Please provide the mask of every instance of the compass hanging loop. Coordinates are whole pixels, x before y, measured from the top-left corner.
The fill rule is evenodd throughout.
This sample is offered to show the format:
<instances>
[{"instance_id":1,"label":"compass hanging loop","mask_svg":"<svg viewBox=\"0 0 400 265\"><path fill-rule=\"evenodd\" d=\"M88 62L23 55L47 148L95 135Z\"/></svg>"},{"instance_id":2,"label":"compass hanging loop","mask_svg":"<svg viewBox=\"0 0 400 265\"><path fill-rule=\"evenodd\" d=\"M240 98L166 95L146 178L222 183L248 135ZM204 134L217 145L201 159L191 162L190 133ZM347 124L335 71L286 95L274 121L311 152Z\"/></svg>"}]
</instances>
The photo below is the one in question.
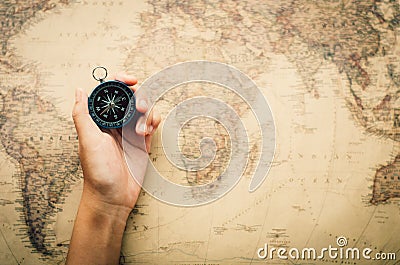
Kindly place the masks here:
<instances>
[{"instance_id":1,"label":"compass hanging loop","mask_svg":"<svg viewBox=\"0 0 400 265\"><path fill-rule=\"evenodd\" d=\"M95 80L101 82L99 83L103 83L108 74L107 69L105 67L99 66L95 68L94 68L92 72L92 75ZM99 70L104 70L104 72L103 77L99 77L98 75Z\"/></svg>"}]
</instances>

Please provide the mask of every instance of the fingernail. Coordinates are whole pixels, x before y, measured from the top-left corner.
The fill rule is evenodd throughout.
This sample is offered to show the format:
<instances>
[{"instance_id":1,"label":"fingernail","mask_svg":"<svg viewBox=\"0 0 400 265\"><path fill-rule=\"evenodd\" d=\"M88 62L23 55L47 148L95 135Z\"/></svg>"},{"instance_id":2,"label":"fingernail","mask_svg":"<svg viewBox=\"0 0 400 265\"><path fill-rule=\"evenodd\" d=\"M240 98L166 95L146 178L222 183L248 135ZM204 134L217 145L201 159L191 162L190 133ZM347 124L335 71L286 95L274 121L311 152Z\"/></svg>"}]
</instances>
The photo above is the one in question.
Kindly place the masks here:
<instances>
[{"instance_id":1,"label":"fingernail","mask_svg":"<svg viewBox=\"0 0 400 265\"><path fill-rule=\"evenodd\" d=\"M146 133L146 124L140 124L138 129L139 129L140 132L145 133Z\"/></svg>"},{"instance_id":2,"label":"fingernail","mask_svg":"<svg viewBox=\"0 0 400 265\"><path fill-rule=\"evenodd\" d=\"M139 101L139 106L142 108L147 109L148 106L146 100L143 99Z\"/></svg>"},{"instance_id":3,"label":"fingernail","mask_svg":"<svg viewBox=\"0 0 400 265\"><path fill-rule=\"evenodd\" d=\"M75 91L75 100L76 102L80 102L82 97L82 93L81 89L77 88Z\"/></svg>"},{"instance_id":4,"label":"fingernail","mask_svg":"<svg viewBox=\"0 0 400 265\"><path fill-rule=\"evenodd\" d=\"M152 125L151 125L147 127L147 133L150 134L152 133L154 128L153 127Z\"/></svg>"}]
</instances>

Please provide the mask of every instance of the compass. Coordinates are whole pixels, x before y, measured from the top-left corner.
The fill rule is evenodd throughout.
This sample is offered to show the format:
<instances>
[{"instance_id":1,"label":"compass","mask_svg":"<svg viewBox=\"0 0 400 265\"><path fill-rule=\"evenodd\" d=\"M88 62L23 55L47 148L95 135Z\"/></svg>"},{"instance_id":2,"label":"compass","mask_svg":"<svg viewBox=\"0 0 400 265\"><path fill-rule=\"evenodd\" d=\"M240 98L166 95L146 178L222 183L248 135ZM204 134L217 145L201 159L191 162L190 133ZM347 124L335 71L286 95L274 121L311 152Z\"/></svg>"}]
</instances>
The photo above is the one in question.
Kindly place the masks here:
<instances>
[{"instance_id":1,"label":"compass","mask_svg":"<svg viewBox=\"0 0 400 265\"><path fill-rule=\"evenodd\" d=\"M107 70L103 67L96 67L92 73L94 79L100 82L98 86L94 88L88 99L89 114L97 125L102 128L108 129L115 128L121 128L131 120L134 115L136 110L134 93L125 83L118 81L108 81L104 82L104 80L107 76ZM104 76L101 78L96 77L96 73L100 71L104 71Z\"/></svg>"}]
</instances>

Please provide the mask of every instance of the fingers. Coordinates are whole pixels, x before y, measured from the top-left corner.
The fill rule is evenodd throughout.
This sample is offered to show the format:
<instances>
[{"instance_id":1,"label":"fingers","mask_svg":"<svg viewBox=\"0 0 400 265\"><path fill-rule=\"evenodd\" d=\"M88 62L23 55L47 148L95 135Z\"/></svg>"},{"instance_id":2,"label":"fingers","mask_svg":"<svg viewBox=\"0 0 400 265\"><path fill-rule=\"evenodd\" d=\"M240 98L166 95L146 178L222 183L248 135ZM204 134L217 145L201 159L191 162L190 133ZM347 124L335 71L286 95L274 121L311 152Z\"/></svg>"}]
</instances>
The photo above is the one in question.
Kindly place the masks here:
<instances>
[{"instance_id":1,"label":"fingers","mask_svg":"<svg viewBox=\"0 0 400 265\"><path fill-rule=\"evenodd\" d=\"M146 136L145 139L146 148L147 152L150 152L151 143L153 135L155 131L158 127L161 121L161 117L159 113L155 112L154 112L152 116L151 124L149 126L153 127L152 128L152 130L149 135Z\"/></svg>"},{"instance_id":2,"label":"fingers","mask_svg":"<svg viewBox=\"0 0 400 265\"><path fill-rule=\"evenodd\" d=\"M155 111L153 114L153 116L152 123L151 123L153 127L153 131L156 130L161 122L161 115L157 112Z\"/></svg>"},{"instance_id":3,"label":"fingers","mask_svg":"<svg viewBox=\"0 0 400 265\"><path fill-rule=\"evenodd\" d=\"M151 133L152 128L149 128L147 124L146 118L147 117L143 115L139 117L136 124L136 133L140 135L145 136Z\"/></svg>"},{"instance_id":4,"label":"fingers","mask_svg":"<svg viewBox=\"0 0 400 265\"><path fill-rule=\"evenodd\" d=\"M158 127L161 121L161 117L160 114L154 111L151 111L148 116L146 120L146 116L141 116L138 120L136 126L136 133L140 135L145 136L145 140L146 148L147 152L150 152L150 149L152 137L154 133Z\"/></svg>"},{"instance_id":5,"label":"fingers","mask_svg":"<svg viewBox=\"0 0 400 265\"><path fill-rule=\"evenodd\" d=\"M148 110L148 104L146 100L146 99L138 97L136 97L136 108L139 112L144 113L146 113Z\"/></svg>"},{"instance_id":6,"label":"fingers","mask_svg":"<svg viewBox=\"0 0 400 265\"><path fill-rule=\"evenodd\" d=\"M137 88L133 86L137 84L137 79L134 77L127 74L123 72L120 72L114 76L114 79L125 83L126 84L135 92L137 91ZM136 95L136 108L139 112L144 113L146 113L148 109L148 104L145 98L140 97L142 96Z\"/></svg>"},{"instance_id":7,"label":"fingers","mask_svg":"<svg viewBox=\"0 0 400 265\"><path fill-rule=\"evenodd\" d=\"M152 134L145 137L145 141L146 149L147 153L150 153L151 147L151 143L153 135Z\"/></svg>"},{"instance_id":8,"label":"fingers","mask_svg":"<svg viewBox=\"0 0 400 265\"><path fill-rule=\"evenodd\" d=\"M158 127L161 121L161 118L160 114L155 111L152 110L147 117L144 115L139 117L136 124L136 132L140 135L141 135L145 136L153 133Z\"/></svg>"},{"instance_id":9,"label":"fingers","mask_svg":"<svg viewBox=\"0 0 400 265\"><path fill-rule=\"evenodd\" d=\"M136 125L136 133L140 135L145 136L145 140L147 152L149 152L152 138L153 134L158 127L161 121L161 116L156 112L152 110L147 116L143 115L138 118ZM137 79L123 72L119 72L121 73L116 74L114 78L119 81L123 82L129 86L135 93L137 90L137 88L133 87L137 83ZM144 95L139 93L140 94L136 94L136 108L140 113L144 113L148 112L149 108L148 103Z\"/></svg>"},{"instance_id":10,"label":"fingers","mask_svg":"<svg viewBox=\"0 0 400 265\"><path fill-rule=\"evenodd\" d=\"M146 120L145 121L148 134L151 134L153 130L152 122L153 120L153 111L150 111L150 112Z\"/></svg>"},{"instance_id":11,"label":"fingers","mask_svg":"<svg viewBox=\"0 0 400 265\"><path fill-rule=\"evenodd\" d=\"M115 75L114 79L122 82L128 85L129 86L135 86L133 85L137 84L137 79L134 77L123 72L120 72ZM135 93L136 89L134 88L132 88Z\"/></svg>"},{"instance_id":12,"label":"fingers","mask_svg":"<svg viewBox=\"0 0 400 265\"><path fill-rule=\"evenodd\" d=\"M75 92L75 102L72 113L72 116L78 136L78 138L84 142L88 139L94 138L102 134L100 130L89 115L88 104L88 95L82 89L78 88Z\"/></svg>"}]
</instances>

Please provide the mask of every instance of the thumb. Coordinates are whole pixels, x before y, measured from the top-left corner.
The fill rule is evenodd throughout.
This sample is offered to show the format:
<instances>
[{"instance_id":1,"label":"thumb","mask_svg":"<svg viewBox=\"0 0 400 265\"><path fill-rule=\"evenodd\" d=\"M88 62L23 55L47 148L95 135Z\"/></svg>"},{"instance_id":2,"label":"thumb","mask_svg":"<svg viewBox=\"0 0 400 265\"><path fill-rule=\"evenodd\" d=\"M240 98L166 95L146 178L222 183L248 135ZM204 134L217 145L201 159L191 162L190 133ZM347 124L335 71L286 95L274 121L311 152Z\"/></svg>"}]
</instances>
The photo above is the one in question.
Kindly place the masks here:
<instances>
[{"instance_id":1,"label":"thumb","mask_svg":"<svg viewBox=\"0 0 400 265\"><path fill-rule=\"evenodd\" d=\"M72 113L72 116L79 139L85 141L85 139L89 139L101 134L100 130L94 122L89 114L88 105L88 96L86 92L79 88L75 92L75 102Z\"/></svg>"}]
</instances>

